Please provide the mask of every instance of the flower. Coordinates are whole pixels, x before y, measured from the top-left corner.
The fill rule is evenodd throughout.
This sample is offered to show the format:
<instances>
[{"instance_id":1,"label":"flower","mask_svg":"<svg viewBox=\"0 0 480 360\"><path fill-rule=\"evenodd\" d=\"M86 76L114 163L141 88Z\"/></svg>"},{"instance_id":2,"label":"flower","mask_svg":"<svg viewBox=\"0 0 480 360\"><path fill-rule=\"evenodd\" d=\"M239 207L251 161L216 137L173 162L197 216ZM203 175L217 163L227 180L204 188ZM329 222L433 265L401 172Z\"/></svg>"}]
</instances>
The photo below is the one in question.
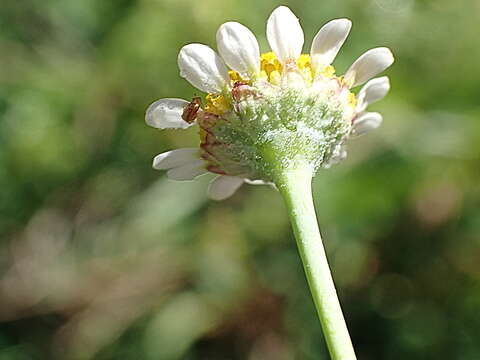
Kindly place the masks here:
<instances>
[{"instance_id":1,"label":"flower","mask_svg":"<svg viewBox=\"0 0 480 360\"><path fill-rule=\"evenodd\" d=\"M238 22L228 22L220 26L216 35L218 53L205 45L196 43L183 46L178 57L180 75L201 91L207 93L202 108L202 99L197 97L190 101L171 98L159 100L150 105L146 113L146 124L161 129L178 128L182 129L197 125L199 129L200 146L169 151L156 156L152 164L155 169L166 170L169 178L176 180L191 180L207 172L219 175L210 183L208 193L211 198L219 200L229 197L244 183L274 184L277 172L294 165L299 161L306 162L316 171L319 167L327 167L345 157L344 143L347 139L364 134L380 125L382 118L380 114L366 111L367 105L382 99L390 89L388 77L370 79L390 66L394 60L390 49L382 47L371 49L359 57L342 76L336 76L332 63L349 33L352 23L347 19L334 19L320 29L314 39L309 54L301 54L305 36L298 20L288 7L280 6L273 11L267 22L267 39L273 51L261 54L257 40L248 28ZM350 89L366 83L357 95Z\"/></svg>"}]
</instances>

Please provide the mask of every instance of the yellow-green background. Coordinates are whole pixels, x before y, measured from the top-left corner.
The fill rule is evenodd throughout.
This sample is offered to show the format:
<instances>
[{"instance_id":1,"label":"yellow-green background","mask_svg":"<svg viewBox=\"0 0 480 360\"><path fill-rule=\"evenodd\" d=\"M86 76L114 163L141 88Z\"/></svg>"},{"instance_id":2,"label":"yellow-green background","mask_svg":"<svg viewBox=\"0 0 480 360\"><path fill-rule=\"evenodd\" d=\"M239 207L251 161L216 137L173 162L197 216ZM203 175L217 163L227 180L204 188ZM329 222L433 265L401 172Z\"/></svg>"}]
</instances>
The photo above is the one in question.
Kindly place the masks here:
<instances>
[{"instance_id":1,"label":"yellow-green background","mask_svg":"<svg viewBox=\"0 0 480 360\"><path fill-rule=\"evenodd\" d=\"M245 186L232 198L219 204L206 199L207 176L190 183L171 182L150 167L153 156L165 150L198 144L196 131L159 131L144 125L144 110L154 100L164 97L191 97L199 92L179 77L176 61L178 50L189 41L214 45L216 28L224 21L238 20L252 29L266 52L265 21L278 2L267 0L2 0L0 6L0 360L75 359L301 360L328 359L280 194L268 187ZM348 17L354 22L352 32L334 64L340 74L365 50L379 46L390 46L397 60L388 72L393 88L387 99L371 107L385 116L381 129L351 143L349 159L317 176L314 186L318 215L337 286L359 360L474 359L480 359L480 58L479 33L480 3L475 0L285 0L301 20L306 36L305 51L319 27L331 18Z\"/></svg>"}]
</instances>

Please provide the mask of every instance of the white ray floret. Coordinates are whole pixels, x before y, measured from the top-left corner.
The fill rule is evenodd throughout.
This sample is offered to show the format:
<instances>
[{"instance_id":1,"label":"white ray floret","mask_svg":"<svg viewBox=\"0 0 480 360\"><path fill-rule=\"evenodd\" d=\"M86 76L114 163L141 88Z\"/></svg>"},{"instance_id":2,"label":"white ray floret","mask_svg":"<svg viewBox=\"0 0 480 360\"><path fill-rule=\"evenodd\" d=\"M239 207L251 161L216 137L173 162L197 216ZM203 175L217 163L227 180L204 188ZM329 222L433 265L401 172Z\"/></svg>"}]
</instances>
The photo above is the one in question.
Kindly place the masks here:
<instances>
[{"instance_id":1,"label":"white ray floret","mask_svg":"<svg viewBox=\"0 0 480 360\"><path fill-rule=\"evenodd\" d=\"M180 71L180 75L188 81L195 87L207 93L220 93L225 90L230 80L228 74L228 70L223 61L217 53L208 46L201 44L190 44L183 47L180 51L178 58L178 64Z\"/></svg>"},{"instance_id":2,"label":"white ray floret","mask_svg":"<svg viewBox=\"0 0 480 360\"><path fill-rule=\"evenodd\" d=\"M390 83L388 77L384 76L370 80L364 85L360 91L357 96L358 101L356 109L357 113L363 112L369 105L380 100L384 98L390 89Z\"/></svg>"},{"instance_id":3,"label":"white ray floret","mask_svg":"<svg viewBox=\"0 0 480 360\"><path fill-rule=\"evenodd\" d=\"M216 34L217 46L219 53L227 65L232 69L236 71L242 76L246 78L254 78L258 73L260 69L260 52L257 40L253 33L245 26L237 22L227 22L220 26Z\"/></svg>"},{"instance_id":4,"label":"white ray floret","mask_svg":"<svg viewBox=\"0 0 480 360\"><path fill-rule=\"evenodd\" d=\"M362 84L386 69L393 63L394 59L392 52L387 48L382 47L369 50L359 57L351 66L348 70L345 76L345 81L352 87L354 87Z\"/></svg>"},{"instance_id":5,"label":"white ray floret","mask_svg":"<svg viewBox=\"0 0 480 360\"><path fill-rule=\"evenodd\" d=\"M352 136L360 136L366 134L366 133L379 127L383 120L381 114L374 112L367 112L359 115L354 121L352 131Z\"/></svg>"},{"instance_id":6,"label":"white ray floret","mask_svg":"<svg viewBox=\"0 0 480 360\"><path fill-rule=\"evenodd\" d=\"M326 66L330 65L334 60L339 51L346 39L350 31L352 24L350 20L346 19L335 19L324 25L318 32L313 40L310 52L313 70L320 70Z\"/></svg>"},{"instance_id":7,"label":"white ray floret","mask_svg":"<svg viewBox=\"0 0 480 360\"><path fill-rule=\"evenodd\" d=\"M208 188L208 195L211 199L216 200L223 200L233 195L240 186L244 183L244 179L240 177L230 176L224 176L222 175L215 178L210 184Z\"/></svg>"},{"instance_id":8,"label":"white ray floret","mask_svg":"<svg viewBox=\"0 0 480 360\"><path fill-rule=\"evenodd\" d=\"M146 112L145 120L148 125L160 129L177 128L182 130L194 124L186 122L182 118L182 114L185 107L188 103L186 100L174 98L164 98L166 99L161 99L151 104L148 108Z\"/></svg>"},{"instance_id":9,"label":"white ray floret","mask_svg":"<svg viewBox=\"0 0 480 360\"><path fill-rule=\"evenodd\" d=\"M271 48L281 62L285 64L289 61L295 61L300 56L304 41L304 34L298 19L288 7L280 6L275 9L270 16L267 22L267 38Z\"/></svg>"},{"instance_id":10,"label":"white ray floret","mask_svg":"<svg viewBox=\"0 0 480 360\"><path fill-rule=\"evenodd\" d=\"M183 181L194 180L195 178L208 172L206 168L206 164L204 160L199 159L195 161L178 167L175 167L167 171L167 177L172 180Z\"/></svg>"},{"instance_id":11,"label":"white ray floret","mask_svg":"<svg viewBox=\"0 0 480 360\"><path fill-rule=\"evenodd\" d=\"M153 164L153 168L160 170L168 170L167 175L170 179L177 180L193 180L194 178L207 172L206 168L206 164L204 160L200 158L199 148L182 148L180 149L173 150L157 155L154 159Z\"/></svg>"},{"instance_id":12,"label":"white ray floret","mask_svg":"<svg viewBox=\"0 0 480 360\"><path fill-rule=\"evenodd\" d=\"M153 164L153 168L160 170L165 170L173 168L178 167L191 163L193 163L200 159L200 154L198 148L181 148L162 153L158 155L154 158Z\"/></svg>"}]
</instances>

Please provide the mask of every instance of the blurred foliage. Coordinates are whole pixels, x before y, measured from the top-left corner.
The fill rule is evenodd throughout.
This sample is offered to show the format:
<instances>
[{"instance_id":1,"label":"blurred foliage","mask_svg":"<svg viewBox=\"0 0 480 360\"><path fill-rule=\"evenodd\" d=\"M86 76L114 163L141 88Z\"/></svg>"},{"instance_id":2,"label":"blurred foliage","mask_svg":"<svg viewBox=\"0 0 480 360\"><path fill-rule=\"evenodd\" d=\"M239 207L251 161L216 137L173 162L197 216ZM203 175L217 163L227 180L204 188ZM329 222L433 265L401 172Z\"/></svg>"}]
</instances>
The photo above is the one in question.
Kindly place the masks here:
<instances>
[{"instance_id":1,"label":"blurred foliage","mask_svg":"<svg viewBox=\"0 0 480 360\"><path fill-rule=\"evenodd\" d=\"M224 21L237 20L252 28L266 51L265 20L278 3L271 0L104 0L3 0L0 9L0 312L0 360L47 359L210 359L291 360L328 359L280 195L268 187L244 187L232 199L218 204L205 199L208 176L192 183L173 183L151 168L151 158L164 150L197 144L196 130L160 132L143 124L144 108L160 97L191 97L197 92L179 77L175 59L180 46L193 41L213 45L216 28ZM331 18L349 17L354 23L352 32L335 64L341 74L362 51L384 45L393 49L397 61L388 73L392 81L392 93L374 108L384 114L385 122L380 130L351 144L349 160L316 176L315 198L328 253L359 359L448 359L475 360L480 358L480 132L478 23L480 4L477 0L303 0L286 2L300 18L306 34L306 50L319 27Z\"/></svg>"}]
</instances>

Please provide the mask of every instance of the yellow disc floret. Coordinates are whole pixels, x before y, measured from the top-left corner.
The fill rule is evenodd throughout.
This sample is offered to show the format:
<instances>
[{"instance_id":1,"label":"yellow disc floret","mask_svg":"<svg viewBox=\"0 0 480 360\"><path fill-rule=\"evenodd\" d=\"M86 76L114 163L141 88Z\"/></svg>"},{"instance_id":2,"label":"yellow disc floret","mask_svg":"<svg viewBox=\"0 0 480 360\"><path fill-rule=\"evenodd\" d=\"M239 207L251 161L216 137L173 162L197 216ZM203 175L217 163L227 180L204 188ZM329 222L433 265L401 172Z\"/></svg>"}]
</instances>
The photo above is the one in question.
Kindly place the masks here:
<instances>
[{"instance_id":1,"label":"yellow disc floret","mask_svg":"<svg viewBox=\"0 0 480 360\"><path fill-rule=\"evenodd\" d=\"M313 79L313 70L311 66L311 60L309 55L307 54L302 54L297 60L297 66L303 77L307 83L311 83Z\"/></svg>"},{"instance_id":2,"label":"yellow disc floret","mask_svg":"<svg viewBox=\"0 0 480 360\"><path fill-rule=\"evenodd\" d=\"M335 77L335 69L332 65L328 65L319 71L319 74L323 76L325 78L331 78Z\"/></svg>"},{"instance_id":3,"label":"yellow disc floret","mask_svg":"<svg viewBox=\"0 0 480 360\"><path fill-rule=\"evenodd\" d=\"M275 54L272 52L268 52L262 54L260 58L260 77L266 80L275 85L279 85L281 78L282 69L282 65Z\"/></svg>"},{"instance_id":4,"label":"yellow disc floret","mask_svg":"<svg viewBox=\"0 0 480 360\"><path fill-rule=\"evenodd\" d=\"M275 85L279 85L283 71L283 67L278 58L273 52L262 53L260 60L260 77ZM307 84L311 84L314 79L315 75L314 69L312 67L310 54L301 54L296 63L298 69ZM319 74L326 78L331 78L335 76L335 70L333 66L329 65L319 71Z\"/></svg>"},{"instance_id":5,"label":"yellow disc floret","mask_svg":"<svg viewBox=\"0 0 480 360\"><path fill-rule=\"evenodd\" d=\"M231 81L234 83L237 81L239 81L246 82L247 80L242 78L240 74L237 72L233 70L230 70L228 73L229 76Z\"/></svg>"},{"instance_id":6,"label":"yellow disc floret","mask_svg":"<svg viewBox=\"0 0 480 360\"><path fill-rule=\"evenodd\" d=\"M265 80L274 85L280 85L284 68L274 52L267 52L260 55L260 71L258 78ZM315 72L312 66L310 54L301 54L296 62L296 66L306 84L311 84L319 75L323 78L330 79L335 77L335 69L331 64ZM231 105L224 95L218 94L208 94L206 97L205 111L218 115L222 115L229 111ZM228 72L230 78L232 87L237 82L242 82L250 85L253 79L245 79L237 72L232 70ZM354 107L356 100L355 95L351 94L352 95L349 99L349 103ZM339 81L343 81L343 77L339 77Z\"/></svg>"},{"instance_id":7,"label":"yellow disc floret","mask_svg":"<svg viewBox=\"0 0 480 360\"><path fill-rule=\"evenodd\" d=\"M206 97L205 111L218 115L222 115L223 114L229 110L229 104L223 95L212 94L208 94Z\"/></svg>"},{"instance_id":8,"label":"yellow disc floret","mask_svg":"<svg viewBox=\"0 0 480 360\"><path fill-rule=\"evenodd\" d=\"M350 91L348 98L348 104L353 108L355 108L357 104L357 99L355 94L351 92Z\"/></svg>"}]
</instances>

